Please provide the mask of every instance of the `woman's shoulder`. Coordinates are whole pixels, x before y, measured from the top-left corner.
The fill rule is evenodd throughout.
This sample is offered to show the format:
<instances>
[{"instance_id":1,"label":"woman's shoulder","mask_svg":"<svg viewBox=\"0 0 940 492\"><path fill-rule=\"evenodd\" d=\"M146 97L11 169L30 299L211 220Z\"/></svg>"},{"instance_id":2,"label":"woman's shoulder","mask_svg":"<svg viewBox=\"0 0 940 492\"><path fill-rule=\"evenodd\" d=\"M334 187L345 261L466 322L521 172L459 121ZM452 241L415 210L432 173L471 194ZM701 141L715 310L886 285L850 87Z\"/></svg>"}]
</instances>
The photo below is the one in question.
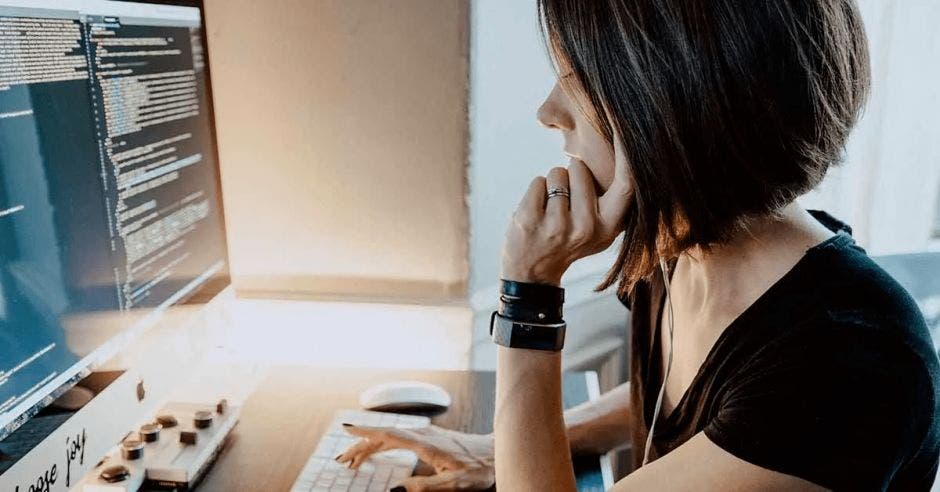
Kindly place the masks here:
<instances>
[{"instance_id":1,"label":"woman's shoulder","mask_svg":"<svg viewBox=\"0 0 940 492\"><path fill-rule=\"evenodd\" d=\"M837 391L852 406L878 412L889 406L903 407L905 417L929 428L936 442L939 422L935 420L940 392L940 364L934 343L920 309L908 292L857 245L848 233L843 232L808 253L807 258L776 299L777 314L786 309L794 310L791 326L780 325L754 360L762 367L776 366L808 376L815 375L805 383L821 391Z\"/></svg>"},{"instance_id":2,"label":"woman's shoulder","mask_svg":"<svg viewBox=\"0 0 940 492\"><path fill-rule=\"evenodd\" d=\"M855 489L842 483L834 476L866 476L860 483L890 475L890 469L929 470L940 455L940 422L937 418L940 389L940 369L933 348L896 320L863 312L846 317L841 314L816 316L764 340L765 344L753 353L741 356L746 362L736 365L717 386L717 418L705 429L709 438L730 452L750 462L835 488ZM758 442L775 449L766 449L753 443ZM852 472L860 465L865 471Z\"/></svg>"},{"instance_id":3,"label":"woman's shoulder","mask_svg":"<svg viewBox=\"0 0 940 492\"><path fill-rule=\"evenodd\" d=\"M936 359L936 354L926 322L916 302L905 289L858 246L849 234L841 232L828 241L814 248L807 253L802 270L788 290L793 291L793 297L804 300L806 322L810 324L849 328L850 332L866 336L898 341L908 346L929 352L932 359ZM813 331L806 331L805 336L812 336Z\"/></svg>"},{"instance_id":4,"label":"woman's shoulder","mask_svg":"<svg viewBox=\"0 0 940 492\"><path fill-rule=\"evenodd\" d=\"M905 464L918 470L929 470L940 456L940 421L937 417L940 404L940 362L925 321L915 301L899 283L886 272L844 230L809 251L802 261L769 291L762 305L736 333L730 349L741 357L722 385L724 406L741 421L761 418L776 411L793 425L767 430L767 442L792 443L794 449L802 448L805 429L815 429L830 436L833 447L818 457L823 462L830 451L850 457L845 470L867 461L873 470ZM826 475L794 465L793 473L811 479ZM823 468L840 469L835 462ZM779 463L767 457L768 464ZM864 449L865 456L854 454ZM717 440L721 433L713 429Z\"/></svg>"},{"instance_id":5,"label":"woman's shoulder","mask_svg":"<svg viewBox=\"0 0 940 492\"><path fill-rule=\"evenodd\" d=\"M828 347L831 351L855 355L858 360L867 356L879 358L893 351L896 357L914 357L918 364L930 373L932 380L940 377L935 346L919 306L906 290L871 258L853 239L846 227L828 240L811 249L800 263L769 291L767 316L787 319L772 336L775 340L767 340L768 345L793 345L798 349L809 344ZM763 319L766 323L776 324L770 319Z\"/></svg>"},{"instance_id":6,"label":"woman's shoulder","mask_svg":"<svg viewBox=\"0 0 940 492\"><path fill-rule=\"evenodd\" d=\"M802 316L800 321L789 327L782 327L774 335L763 340L765 344L752 358L749 365L768 363L772 365L801 366L806 370L839 375L843 377L864 378L878 371L884 375L919 382L918 391L929 388L934 396L940 391L940 365L935 347L921 317L914 318L906 313L860 307L853 309L834 309Z\"/></svg>"}]
</instances>

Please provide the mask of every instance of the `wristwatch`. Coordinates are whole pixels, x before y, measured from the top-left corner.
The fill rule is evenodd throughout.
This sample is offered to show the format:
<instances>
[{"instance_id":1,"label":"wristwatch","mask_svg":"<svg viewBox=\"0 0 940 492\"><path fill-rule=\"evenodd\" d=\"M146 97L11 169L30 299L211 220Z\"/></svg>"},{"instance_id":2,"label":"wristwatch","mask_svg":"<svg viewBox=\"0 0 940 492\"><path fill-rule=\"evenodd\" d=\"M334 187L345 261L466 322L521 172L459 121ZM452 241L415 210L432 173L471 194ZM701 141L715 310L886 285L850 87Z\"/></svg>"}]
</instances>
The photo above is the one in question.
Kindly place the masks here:
<instances>
[{"instance_id":1,"label":"wristwatch","mask_svg":"<svg viewBox=\"0 0 940 492\"><path fill-rule=\"evenodd\" d=\"M566 322L562 321L558 323L537 323L516 321L501 315L496 310L491 314L490 334L494 342L499 345L512 348L519 348L549 351L559 351L563 349L566 329Z\"/></svg>"}]
</instances>

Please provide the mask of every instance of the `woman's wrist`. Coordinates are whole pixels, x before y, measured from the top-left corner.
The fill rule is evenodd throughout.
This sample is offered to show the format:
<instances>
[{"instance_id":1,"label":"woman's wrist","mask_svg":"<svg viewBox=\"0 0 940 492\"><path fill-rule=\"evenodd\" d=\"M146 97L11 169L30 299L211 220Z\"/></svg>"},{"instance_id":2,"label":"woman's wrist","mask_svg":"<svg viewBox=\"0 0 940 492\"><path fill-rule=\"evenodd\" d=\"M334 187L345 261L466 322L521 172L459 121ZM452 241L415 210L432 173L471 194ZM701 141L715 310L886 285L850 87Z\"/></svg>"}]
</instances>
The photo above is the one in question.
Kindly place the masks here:
<instances>
[{"instance_id":1,"label":"woman's wrist","mask_svg":"<svg viewBox=\"0 0 940 492\"><path fill-rule=\"evenodd\" d=\"M547 285L559 287L561 283L561 275L543 274L530 271L524 272L504 269L501 278L517 282L529 283Z\"/></svg>"}]
</instances>

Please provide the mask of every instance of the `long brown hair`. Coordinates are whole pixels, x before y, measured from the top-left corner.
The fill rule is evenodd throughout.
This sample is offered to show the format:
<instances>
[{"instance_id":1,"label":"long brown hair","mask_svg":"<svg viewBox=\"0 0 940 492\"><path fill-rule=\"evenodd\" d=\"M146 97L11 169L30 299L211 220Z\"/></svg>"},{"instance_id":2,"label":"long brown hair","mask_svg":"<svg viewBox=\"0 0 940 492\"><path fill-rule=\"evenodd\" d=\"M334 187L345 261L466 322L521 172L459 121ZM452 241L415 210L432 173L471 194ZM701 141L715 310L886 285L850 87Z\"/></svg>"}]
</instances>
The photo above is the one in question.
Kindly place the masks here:
<instances>
[{"instance_id":1,"label":"long brown hair","mask_svg":"<svg viewBox=\"0 0 940 492\"><path fill-rule=\"evenodd\" d=\"M683 0L538 0L539 22L547 45L557 65L562 65L573 74L572 82L561 81L609 142L617 132L627 157L633 189L618 259L597 291L618 283L618 296L625 297L636 281L652 273L660 255L670 258L693 246L709 247L727 240L745 225L748 218L773 213L819 183L831 165L840 160L847 137L867 97L870 79L867 40L855 0L714 0L707 2Z\"/></svg>"}]
</instances>

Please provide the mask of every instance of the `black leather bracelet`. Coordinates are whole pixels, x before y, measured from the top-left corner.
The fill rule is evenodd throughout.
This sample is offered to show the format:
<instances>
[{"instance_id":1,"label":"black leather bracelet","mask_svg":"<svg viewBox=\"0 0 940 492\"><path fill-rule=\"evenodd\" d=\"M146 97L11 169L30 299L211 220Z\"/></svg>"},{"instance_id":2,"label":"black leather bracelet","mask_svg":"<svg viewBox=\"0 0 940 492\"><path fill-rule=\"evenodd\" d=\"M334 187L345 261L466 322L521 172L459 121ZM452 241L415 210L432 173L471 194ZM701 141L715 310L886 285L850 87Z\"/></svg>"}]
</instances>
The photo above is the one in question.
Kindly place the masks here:
<instances>
[{"instance_id":1,"label":"black leather bracelet","mask_svg":"<svg viewBox=\"0 0 940 492\"><path fill-rule=\"evenodd\" d=\"M546 323L557 323L562 321L563 317L563 305L548 306L546 305L535 305L509 299L501 295L497 311L502 316L517 321L523 322Z\"/></svg>"},{"instance_id":2,"label":"black leather bracelet","mask_svg":"<svg viewBox=\"0 0 940 492\"><path fill-rule=\"evenodd\" d=\"M534 304L552 306L563 304L565 292L563 288L558 287L551 285L526 282L520 282L502 279L500 281L500 294L508 299L514 299L521 300L527 304Z\"/></svg>"}]
</instances>

